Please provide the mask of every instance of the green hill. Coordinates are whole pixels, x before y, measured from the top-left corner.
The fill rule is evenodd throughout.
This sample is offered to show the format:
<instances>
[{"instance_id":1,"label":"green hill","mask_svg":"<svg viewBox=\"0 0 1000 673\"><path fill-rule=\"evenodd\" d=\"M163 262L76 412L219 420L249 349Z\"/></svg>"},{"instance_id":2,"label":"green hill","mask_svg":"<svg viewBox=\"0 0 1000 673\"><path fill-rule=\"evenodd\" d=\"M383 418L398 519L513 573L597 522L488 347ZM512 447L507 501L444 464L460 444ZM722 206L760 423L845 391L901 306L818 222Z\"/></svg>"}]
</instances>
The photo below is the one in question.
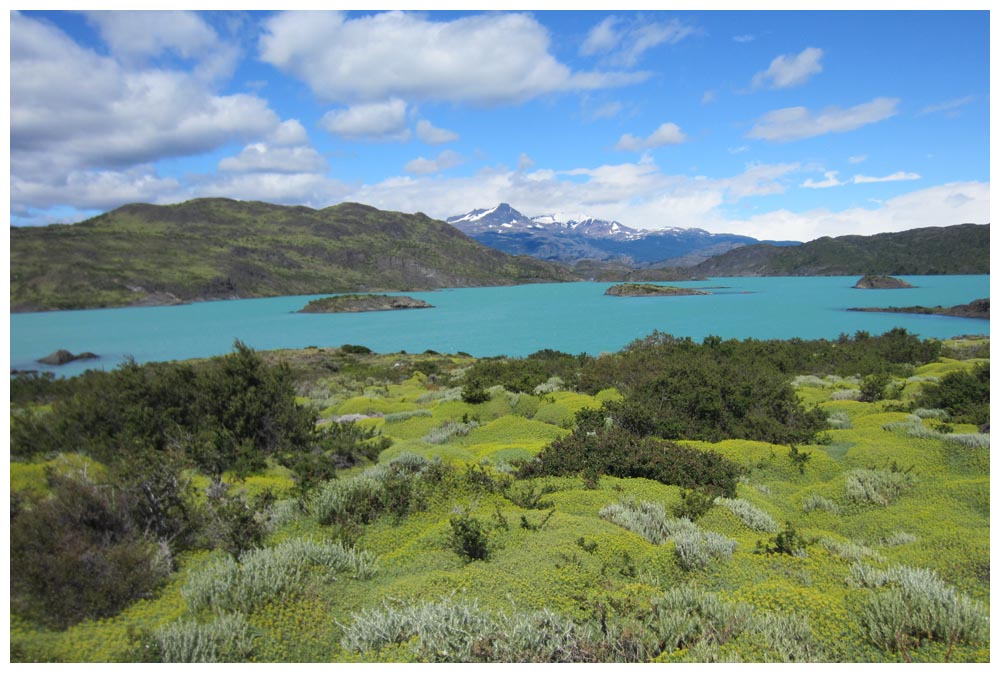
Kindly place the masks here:
<instances>
[{"instance_id":1,"label":"green hill","mask_svg":"<svg viewBox=\"0 0 1000 673\"><path fill-rule=\"evenodd\" d=\"M824 237L798 246L782 247L765 244L757 244L737 248L686 270L697 276L798 276L876 274L909 275L962 274L989 274L989 225L962 224L945 227L933 227L867 236Z\"/></svg>"},{"instance_id":2,"label":"green hill","mask_svg":"<svg viewBox=\"0 0 1000 673\"><path fill-rule=\"evenodd\" d=\"M570 280L574 277L562 267L531 258L515 257L482 246L447 224L424 215L382 211L361 204L343 203L323 210L212 198L164 206L133 203L77 224L11 229L11 311L20 311L165 304L200 300L359 291L414 291L459 286L481 286Z\"/></svg>"}]
</instances>

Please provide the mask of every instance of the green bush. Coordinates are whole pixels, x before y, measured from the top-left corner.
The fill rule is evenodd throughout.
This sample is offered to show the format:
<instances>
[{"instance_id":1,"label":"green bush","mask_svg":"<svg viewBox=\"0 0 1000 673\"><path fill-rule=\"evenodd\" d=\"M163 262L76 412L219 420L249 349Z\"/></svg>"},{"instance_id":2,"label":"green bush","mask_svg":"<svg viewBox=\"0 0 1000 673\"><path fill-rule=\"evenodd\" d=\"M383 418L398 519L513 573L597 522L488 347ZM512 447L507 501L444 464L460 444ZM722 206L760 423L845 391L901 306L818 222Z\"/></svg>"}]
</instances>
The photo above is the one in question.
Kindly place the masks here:
<instances>
[{"instance_id":1,"label":"green bush","mask_svg":"<svg viewBox=\"0 0 1000 673\"><path fill-rule=\"evenodd\" d=\"M943 377L938 384L926 384L916 401L918 406L928 408L945 410L954 422L981 425L989 422L989 404L990 390L989 363L976 365L971 372L963 370L950 373Z\"/></svg>"},{"instance_id":2,"label":"green bush","mask_svg":"<svg viewBox=\"0 0 1000 673\"><path fill-rule=\"evenodd\" d=\"M91 481L83 476L58 476L50 471L48 480L51 497L15 513L10 524L10 611L60 629L88 618L95 619L113 616L135 600L147 597L167 579L173 567L169 546L148 537L132 513L138 508L130 493Z\"/></svg>"},{"instance_id":3,"label":"green bush","mask_svg":"<svg viewBox=\"0 0 1000 673\"><path fill-rule=\"evenodd\" d=\"M697 489L720 494L734 494L740 469L737 465L715 452L687 447L650 437L641 437L618 428L607 429L602 424L594 430L593 410L582 410L578 415L578 427L573 433L555 441L541 451L535 459L522 466L517 475L521 478L549 475L555 476L578 474L649 478L665 484Z\"/></svg>"},{"instance_id":4,"label":"green bush","mask_svg":"<svg viewBox=\"0 0 1000 673\"><path fill-rule=\"evenodd\" d=\"M714 504L715 497L711 494L700 490L685 489L681 491L680 502L673 507L673 515L677 518L685 518L691 521L696 521L709 511Z\"/></svg>"},{"instance_id":5,"label":"green bush","mask_svg":"<svg viewBox=\"0 0 1000 673\"><path fill-rule=\"evenodd\" d=\"M456 512L450 517L451 533L449 540L449 544L452 550L467 561L482 560L487 560L491 553L490 536L490 526L482 521L464 512Z\"/></svg>"}]
</instances>

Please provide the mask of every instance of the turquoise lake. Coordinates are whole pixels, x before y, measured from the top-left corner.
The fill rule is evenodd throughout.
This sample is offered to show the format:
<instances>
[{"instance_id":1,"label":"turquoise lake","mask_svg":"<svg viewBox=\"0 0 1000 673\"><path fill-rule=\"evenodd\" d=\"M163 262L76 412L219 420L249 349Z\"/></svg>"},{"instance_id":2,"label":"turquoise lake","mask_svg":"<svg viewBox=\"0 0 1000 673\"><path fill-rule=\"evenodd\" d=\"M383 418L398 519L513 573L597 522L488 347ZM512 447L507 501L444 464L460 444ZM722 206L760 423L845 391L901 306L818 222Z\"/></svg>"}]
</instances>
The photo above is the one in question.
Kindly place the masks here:
<instances>
[{"instance_id":1,"label":"turquoise lake","mask_svg":"<svg viewBox=\"0 0 1000 673\"><path fill-rule=\"evenodd\" d=\"M11 367L75 375L89 368L112 369L128 355L141 362L205 357L230 352L236 338L257 349L333 347L348 343L365 345L378 352L464 352L477 356L501 355L524 356L546 347L574 354L613 351L656 330L701 341L707 335L741 339L832 338L862 330L876 335L898 326L923 337L944 338L964 334L989 334L989 321L924 315L849 312L850 307L951 306L989 296L989 276L902 276L917 288L892 290L853 290L857 277L804 277L724 278L669 284L709 290L708 296L626 298L603 296L610 283L573 283L461 289L403 293L433 303L433 309L347 314L299 314L294 312L319 295L208 302L177 306L11 314L10 319ZM97 353L101 358L51 368L34 362L59 348Z\"/></svg>"}]
</instances>

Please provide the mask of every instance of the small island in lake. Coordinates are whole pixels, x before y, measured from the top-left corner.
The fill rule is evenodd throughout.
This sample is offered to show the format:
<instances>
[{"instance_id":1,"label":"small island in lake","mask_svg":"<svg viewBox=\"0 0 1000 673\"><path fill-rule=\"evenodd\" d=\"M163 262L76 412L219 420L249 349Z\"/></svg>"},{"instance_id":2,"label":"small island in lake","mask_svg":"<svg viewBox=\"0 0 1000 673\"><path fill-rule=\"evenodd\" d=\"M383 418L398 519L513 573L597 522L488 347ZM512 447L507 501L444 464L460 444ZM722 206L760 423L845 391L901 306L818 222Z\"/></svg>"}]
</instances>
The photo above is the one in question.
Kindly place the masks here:
<instances>
[{"instance_id":1,"label":"small island in lake","mask_svg":"<svg viewBox=\"0 0 1000 673\"><path fill-rule=\"evenodd\" d=\"M75 354L64 349L60 349L36 361L43 364L59 366L78 360L87 359L97 359L99 356L91 352L84 352L79 354Z\"/></svg>"},{"instance_id":2,"label":"small island in lake","mask_svg":"<svg viewBox=\"0 0 1000 673\"><path fill-rule=\"evenodd\" d=\"M352 294L323 298L311 301L297 312L302 313L334 313L357 312L380 311L425 308L434 308L430 303L406 296L396 296L365 294Z\"/></svg>"},{"instance_id":3,"label":"small island in lake","mask_svg":"<svg viewBox=\"0 0 1000 673\"><path fill-rule=\"evenodd\" d=\"M894 277L883 275L864 275L853 287L856 289L896 289L913 288L914 286L905 281Z\"/></svg>"},{"instance_id":4,"label":"small island in lake","mask_svg":"<svg viewBox=\"0 0 1000 673\"><path fill-rule=\"evenodd\" d=\"M967 318L984 319L989 320L990 304L989 298L975 300L967 304L948 307L927 307L921 306L876 308L878 307L858 308L851 308L850 311L928 314Z\"/></svg>"},{"instance_id":5,"label":"small island in lake","mask_svg":"<svg viewBox=\"0 0 1000 673\"><path fill-rule=\"evenodd\" d=\"M657 296L676 296L699 295L707 295L712 293L690 288L684 288L673 286L663 286L646 283L625 283L610 287L606 290L605 295L612 296L640 297Z\"/></svg>"}]
</instances>

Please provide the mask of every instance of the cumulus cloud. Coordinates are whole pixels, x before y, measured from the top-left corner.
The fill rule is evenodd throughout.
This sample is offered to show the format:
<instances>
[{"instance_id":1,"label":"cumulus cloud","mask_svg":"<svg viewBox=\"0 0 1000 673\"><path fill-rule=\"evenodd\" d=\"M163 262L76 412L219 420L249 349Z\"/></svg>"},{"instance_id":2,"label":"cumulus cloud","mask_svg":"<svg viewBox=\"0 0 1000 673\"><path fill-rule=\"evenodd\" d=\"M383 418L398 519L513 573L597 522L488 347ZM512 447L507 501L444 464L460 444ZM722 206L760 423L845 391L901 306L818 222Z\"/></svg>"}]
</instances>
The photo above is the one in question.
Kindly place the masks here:
<instances>
[{"instance_id":1,"label":"cumulus cloud","mask_svg":"<svg viewBox=\"0 0 1000 673\"><path fill-rule=\"evenodd\" d=\"M651 134L645 138L640 138L630 134L623 134L614 148L621 151L637 151L659 147L672 144L679 144L685 141L686 137L676 124L668 122L661 125Z\"/></svg>"},{"instance_id":2,"label":"cumulus cloud","mask_svg":"<svg viewBox=\"0 0 1000 673\"><path fill-rule=\"evenodd\" d=\"M435 127L427 120L422 119L417 122L416 129L417 136L422 142L434 145L443 144L459 140L459 134L449 130Z\"/></svg>"},{"instance_id":3,"label":"cumulus cloud","mask_svg":"<svg viewBox=\"0 0 1000 673\"><path fill-rule=\"evenodd\" d=\"M847 132L888 118L896 114L899 99L880 97L847 109L831 107L815 113L804 107L792 107L771 111L760 118L747 135L747 137L779 142L792 141L832 133Z\"/></svg>"},{"instance_id":4,"label":"cumulus cloud","mask_svg":"<svg viewBox=\"0 0 1000 673\"><path fill-rule=\"evenodd\" d=\"M344 109L328 111L319 122L321 127L330 132L348 139L359 140L396 141L400 142L409 140L410 136L406 115L406 103L398 98L382 102L360 104Z\"/></svg>"},{"instance_id":5,"label":"cumulus cloud","mask_svg":"<svg viewBox=\"0 0 1000 673\"><path fill-rule=\"evenodd\" d=\"M11 16L10 75L11 79L10 140L12 184L12 205L15 209L39 206L64 187L70 186L60 203L72 203L71 194L82 193L82 203L122 203L92 194L92 185L107 185L110 192L141 199L152 195L151 185L164 192L171 186L144 172L138 179L129 167L147 165L159 159L205 153L234 142L246 142L275 131L280 121L264 99L245 94L217 95L205 80L189 73L154 67L139 70L80 45L49 23L14 12ZM202 43L197 40L186 43L177 35L160 39L159 46L184 44L193 51ZM37 197L37 203L24 200Z\"/></svg>"},{"instance_id":6,"label":"cumulus cloud","mask_svg":"<svg viewBox=\"0 0 1000 673\"><path fill-rule=\"evenodd\" d=\"M305 146L285 147L276 147L264 142L248 144L237 156L223 158L218 165L219 170L226 173L249 173L253 172L286 173L316 173L324 171L327 167L327 163L314 148Z\"/></svg>"},{"instance_id":7,"label":"cumulus cloud","mask_svg":"<svg viewBox=\"0 0 1000 673\"><path fill-rule=\"evenodd\" d=\"M955 182L907 193L880 203L874 208L852 208L836 211L823 208L797 213L786 210L773 211L742 220L732 219L722 223L732 231L760 238L774 237L776 231L791 239L806 241L824 236L867 235L878 232L896 232L916 228L966 223L989 223L990 183L976 182Z\"/></svg>"},{"instance_id":8,"label":"cumulus cloud","mask_svg":"<svg viewBox=\"0 0 1000 673\"><path fill-rule=\"evenodd\" d=\"M553 92L596 89L633 83L647 79L648 73L600 72L574 72L549 53L549 35L546 29L527 14L483 14L446 21L431 21L423 15L389 12L349 19L343 13L310 11L280 13L266 22L259 44L260 59L306 82L316 95L324 100L351 103L371 103L398 97L408 101L431 100L489 105L517 103Z\"/></svg>"},{"instance_id":9,"label":"cumulus cloud","mask_svg":"<svg viewBox=\"0 0 1000 673\"><path fill-rule=\"evenodd\" d=\"M862 163L867 159L867 155L857 155L848 157L849 163L854 164Z\"/></svg>"},{"instance_id":10,"label":"cumulus cloud","mask_svg":"<svg viewBox=\"0 0 1000 673\"><path fill-rule=\"evenodd\" d=\"M811 76L822 71L822 67L819 62L823 54L821 49L810 47L796 55L792 54L781 55L773 59L766 71L758 72L754 77L750 86L755 89L765 87L776 89L798 86L805 83Z\"/></svg>"},{"instance_id":11,"label":"cumulus cloud","mask_svg":"<svg viewBox=\"0 0 1000 673\"><path fill-rule=\"evenodd\" d=\"M97 171L72 171L56 180L29 179L16 175L11 176L11 196L12 210L18 213L26 214L36 210L45 210L71 203L76 210L110 210L126 203L141 202L167 203L183 199L184 190L176 179L159 177L151 165L143 165L120 171L107 170Z\"/></svg>"},{"instance_id":12,"label":"cumulus cloud","mask_svg":"<svg viewBox=\"0 0 1000 673\"><path fill-rule=\"evenodd\" d=\"M444 150L436 159L428 159L423 157L419 157L408 162L404 167L405 172L417 175L428 175L441 172L448 169L462 164L464 160L462 156L456 152L449 150Z\"/></svg>"},{"instance_id":13,"label":"cumulus cloud","mask_svg":"<svg viewBox=\"0 0 1000 673\"><path fill-rule=\"evenodd\" d=\"M591 29L579 49L581 55L587 56L600 54L606 55L609 61L615 65L633 67L645 52L662 44L674 44L695 33L695 28L676 19L665 22L634 21L618 29L623 22L619 17L609 16Z\"/></svg>"},{"instance_id":14,"label":"cumulus cloud","mask_svg":"<svg viewBox=\"0 0 1000 673\"><path fill-rule=\"evenodd\" d=\"M857 184L866 183L875 183L901 181L917 180L921 178L919 174L911 172L906 172L901 171L882 177L875 177L860 175L853 176L853 182Z\"/></svg>"},{"instance_id":15,"label":"cumulus cloud","mask_svg":"<svg viewBox=\"0 0 1000 673\"><path fill-rule=\"evenodd\" d=\"M352 189L346 184L317 173L286 173L266 172L264 173L241 173L206 176L201 180L191 186L187 198L216 196L246 200L257 200L288 205L304 205L315 208L321 208L343 201Z\"/></svg>"},{"instance_id":16,"label":"cumulus cloud","mask_svg":"<svg viewBox=\"0 0 1000 673\"><path fill-rule=\"evenodd\" d=\"M522 152L519 156L518 163L518 171L523 172L528 170L532 168L535 164L534 160L527 154Z\"/></svg>"},{"instance_id":17,"label":"cumulus cloud","mask_svg":"<svg viewBox=\"0 0 1000 673\"><path fill-rule=\"evenodd\" d=\"M825 180L820 181L816 181L811 178L804 181L800 186L807 188L820 189L841 186L847 183L839 180L836 176L838 175L838 171L828 171L824 173Z\"/></svg>"}]
</instances>

